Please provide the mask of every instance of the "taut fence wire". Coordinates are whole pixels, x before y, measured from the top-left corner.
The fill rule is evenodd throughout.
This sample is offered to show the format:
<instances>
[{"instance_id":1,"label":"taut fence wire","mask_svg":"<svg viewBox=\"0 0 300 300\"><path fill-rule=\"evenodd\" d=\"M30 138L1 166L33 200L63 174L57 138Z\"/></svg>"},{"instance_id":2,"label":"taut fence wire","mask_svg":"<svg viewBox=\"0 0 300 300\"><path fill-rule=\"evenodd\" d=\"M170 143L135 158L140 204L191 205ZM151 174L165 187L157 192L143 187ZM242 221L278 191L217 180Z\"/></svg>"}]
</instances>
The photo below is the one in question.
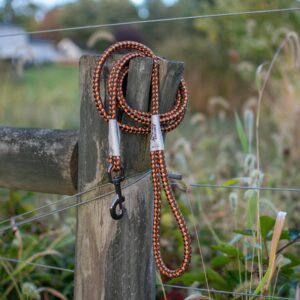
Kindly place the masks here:
<instances>
[{"instance_id":1,"label":"taut fence wire","mask_svg":"<svg viewBox=\"0 0 300 300\"><path fill-rule=\"evenodd\" d=\"M110 184L102 184L104 185L99 185L89 189L89 190L75 194L75 195L64 197L58 200L43 206L41 206L30 211L17 215L10 217L0 221L0 225L7 223L10 223L12 219L16 221L14 225L0 226L0 233L4 232L11 229L15 226L19 226L27 224L63 211L83 205L93 201L98 200L106 196L114 193L114 191L111 191L99 196L86 200L82 202L77 202L76 198L83 195L93 191L99 188L103 188ZM202 183L191 183L185 184L184 182L183 187L200 188L226 189L235 190L255 190L259 191L280 192L291 192L300 193L300 188L270 187L243 186L235 185L227 185ZM18 221L17 220L25 217L30 215L34 213L51 207L57 205L63 204L67 202L72 199L75 199L76 203L72 203L72 204L55 209L49 212L43 213L36 216L30 217L24 220ZM128 184L124 186L124 190L125 189L135 184L150 174L150 170L142 174L137 174L127 178L128 180L133 179L139 176L139 178ZM173 181L170 185L182 187L183 186Z\"/></svg>"},{"instance_id":2,"label":"taut fence wire","mask_svg":"<svg viewBox=\"0 0 300 300\"><path fill-rule=\"evenodd\" d=\"M102 188L109 185L110 184L104 184L102 185L98 185L94 187L89 189L75 194L70 196L63 197L60 199L45 205L41 206L29 211L1 220L0 221L0 225L4 224L11 221L11 219L15 219L13 220L24 218L24 217L45 209L49 207L63 203L64 203L79 196L81 196L88 193L93 191L99 188Z\"/></svg>"},{"instance_id":3,"label":"taut fence wire","mask_svg":"<svg viewBox=\"0 0 300 300\"><path fill-rule=\"evenodd\" d=\"M191 183L186 186L188 186L194 188L206 188L225 189L230 189L249 190L269 191L272 192L293 192L298 193L300 192L300 188L294 187L296 188L282 187L264 187L250 186L230 185L214 184L202 183L204 184L198 183ZM177 185L177 183L172 183L173 185Z\"/></svg>"},{"instance_id":4,"label":"taut fence wire","mask_svg":"<svg viewBox=\"0 0 300 300\"><path fill-rule=\"evenodd\" d=\"M24 35L31 34L29 35L40 34L58 32L62 32L80 30L96 29L100 28L120 26L126 25L145 24L153 23L170 22L187 20L200 19L216 18L225 17L231 17L253 15L258 15L276 13L282 13L295 12L300 10L300 7L294 7L290 8L276 9L264 10L246 11L238 12L220 13L201 15L176 17L155 19L143 20L130 21L122 22L110 23L90 25L71 27L61 28L57 28L45 30L32 31L8 34L4 34L0 35L0 38L16 36Z\"/></svg>"},{"instance_id":5,"label":"taut fence wire","mask_svg":"<svg viewBox=\"0 0 300 300\"><path fill-rule=\"evenodd\" d=\"M257 295L249 293L236 292L232 292L223 290L210 289L193 287L189 287L180 285L168 284L157 283L158 286L162 286L165 288L182 289L191 291L208 293L215 294L227 295L236 296L242 296L253 297L257 298L262 297L261 295ZM13 258L8 258L0 256L0 261L15 263L26 263L27 265L52 270L66 272L75 274L75 271L72 269L63 268L50 265L43 264L30 262L26 262L26 260L17 259ZM279 297L275 296L263 295L264 299L271 299L294 300L294 298L286 297Z\"/></svg>"},{"instance_id":6,"label":"taut fence wire","mask_svg":"<svg viewBox=\"0 0 300 300\"><path fill-rule=\"evenodd\" d=\"M61 271L72 273L74 273L74 270L70 269L63 268L50 265L41 264L39 263L27 262L26 260L11 258L4 257L0 256L0 261L16 263L21 263L32 266L37 267L45 268L47 269Z\"/></svg>"},{"instance_id":7,"label":"taut fence wire","mask_svg":"<svg viewBox=\"0 0 300 300\"><path fill-rule=\"evenodd\" d=\"M259 298L263 297L263 299L268 299L291 300L295 300L294 298L286 297L280 297L268 295L257 295L249 293L236 292L232 292L223 290L209 289L192 287L188 287L179 285L165 284L162 285L165 287L167 287L179 289L193 290L193 291L210 293L215 294L219 294L235 296L245 296L250 297Z\"/></svg>"},{"instance_id":8,"label":"taut fence wire","mask_svg":"<svg viewBox=\"0 0 300 300\"><path fill-rule=\"evenodd\" d=\"M223 290L209 289L204 288L190 287L179 285L169 284L157 283L157 286L162 286L165 288L182 289L197 292L201 292L215 294L227 295L236 296L242 296L253 297L257 298L262 297L261 295L257 295L249 293L236 292L232 292ZM30 266L48 269L57 271L66 272L74 274L76 272L72 269L68 269L44 264L30 262L26 262L26 260L17 259L13 258L8 258L0 256L0 261L15 263L25 263ZM264 299L294 300L294 298L286 297L281 297L266 295L263 296Z\"/></svg>"},{"instance_id":9,"label":"taut fence wire","mask_svg":"<svg viewBox=\"0 0 300 300\"><path fill-rule=\"evenodd\" d=\"M42 214L17 222L16 222L12 225L3 226L0 230L0 234L3 233L8 230L13 229L13 227L18 226L24 225L35 221L52 215L58 213L62 212L69 209L84 205L93 201L101 199L107 196L115 193L114 189L112 191L105 193L91 199L85 200L82 202L75 202L77 203L53 210L53 211ZM133 177L129 177L132 178L139 177L133 181L132 182L125 185L124 185L123 189L125 189L137 183L145 178L149 175L150 175L150 171L146 171L143 175L136 175ZM14 216L16 217L11 217L5 221L5 222L9 221L18 217L19 216ZM73 196L65 198L65 199L74 198L72 197ZM34 211L39 210L43 207L33 210ZM44 206L47 207L51 206L51 204ZM100 187L96 187L91 189L92 190ZM82 195L86 193L78 193ZM32 211L27 213L30 214ZM59 204L59 201L55 201L58 202Z\"/></svg>"}]
</instances>

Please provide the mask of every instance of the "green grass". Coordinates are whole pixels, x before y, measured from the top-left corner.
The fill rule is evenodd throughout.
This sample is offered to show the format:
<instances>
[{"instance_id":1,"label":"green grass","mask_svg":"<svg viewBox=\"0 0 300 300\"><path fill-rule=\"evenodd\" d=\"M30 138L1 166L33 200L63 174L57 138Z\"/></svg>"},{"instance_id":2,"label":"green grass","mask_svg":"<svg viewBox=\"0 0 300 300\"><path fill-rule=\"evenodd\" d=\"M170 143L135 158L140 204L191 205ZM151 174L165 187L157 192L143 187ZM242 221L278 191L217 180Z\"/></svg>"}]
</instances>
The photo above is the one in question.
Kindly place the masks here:
<instances>
[{"instance_id":1,"label":"green grass","mask_svg":"<svg viewBox=\"0 0 300 300\"><path fill-rule=\"evenodd\" d=\"M25 70L23 79L18 81L13 81L10 72L2 73L1 79L0 96L1 109L0 110L0 124L4 126L29 127L64 128L78 128L79 124L79 91L78 66L72 65L53 65L31 67Z\"/></svg>"}]
</instances>

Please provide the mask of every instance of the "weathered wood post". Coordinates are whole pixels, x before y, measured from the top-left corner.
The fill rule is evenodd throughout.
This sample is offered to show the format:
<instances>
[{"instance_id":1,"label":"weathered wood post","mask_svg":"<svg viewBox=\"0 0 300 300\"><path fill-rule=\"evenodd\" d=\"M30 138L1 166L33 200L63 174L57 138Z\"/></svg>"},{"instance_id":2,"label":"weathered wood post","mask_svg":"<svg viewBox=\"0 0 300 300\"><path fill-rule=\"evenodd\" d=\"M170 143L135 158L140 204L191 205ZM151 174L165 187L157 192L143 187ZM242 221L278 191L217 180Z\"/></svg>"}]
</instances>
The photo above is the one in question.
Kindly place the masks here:
<instances>
[{"instance_id":1,"label":"weathered wood post","mask_svg":"<svg viewBox=\"0 0 300 300\"><path fill-rule=\"evenodd\" d=\"M77 149L78 134L78 130L64 130L52 129L30 128L22 128L0 127L0 187L7 188L58 194L69 195L76 193L77 187L78 147Z\"/></svg>"},{"instance_id":2,"label":"weathered wood post","mask_svg":"<svg viewBox=\"0 0 300 300\"><path fill-rule=\"evenodd\" d=\"M77 224L75 285L75 300L82 300L155 299L155 269L152 251L152 223L153 199L151 184L150 173L139 181L124 190L126 213L122 219L118 221L112 219L109 213L109 209L114 195L106 196L78 207ZM78 179L78 190L82 192L100 184L107 183L107 154L108 132L107 123L100 118L94 104L92 93L92 78L95 65L99 57L91 56L83 56L80 61L81 109L80 120ZM126 94L127 100L132 107L145 111L149 110L149 98L152 64L152 60L148 58L136 58L130 62ZM122 133L122 158L125 165L127 176L147 171L149 167L149 137ZM163 61L160 70L160 76L162 109L167 110L173 103L183 69L182 63ZM113 190L113 186L99 189L82 196L79 201L83 202ZM106 64L102 78L102 97L106 94L103 83L106 79L111 65L111 61ZM127 185L125 180L121 186ZM129 120L122 118L124 122Z\"/></svg>"}]
</instances>

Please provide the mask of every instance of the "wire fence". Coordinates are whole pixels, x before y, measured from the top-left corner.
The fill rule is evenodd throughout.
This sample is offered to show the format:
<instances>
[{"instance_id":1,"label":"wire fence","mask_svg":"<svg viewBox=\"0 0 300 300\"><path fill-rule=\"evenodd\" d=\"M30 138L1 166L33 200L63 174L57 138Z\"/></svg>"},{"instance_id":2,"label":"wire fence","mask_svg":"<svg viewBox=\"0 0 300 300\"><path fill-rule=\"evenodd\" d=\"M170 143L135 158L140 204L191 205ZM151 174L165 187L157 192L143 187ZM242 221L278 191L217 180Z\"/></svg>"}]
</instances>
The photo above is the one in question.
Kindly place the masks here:
<instances>
[{"instance_id":1,"label":"wire fence","mask_svg":"<svg viewBox=\"0 0 300 300\"><path fill-rule=\"evenodd\" d=\"M0 34L0 38L18 36L26 34L30 34L32 35L37 34L58 32L73 31L111 27L129 25L143 24L156 23L169 22L189 20L200 19L204 19L226 17L235 17L242 16L257 15L277 13L281 13L296 12L300 10L300 7L294 7L292 8L279 9L261 10L249 11L237 12L221 13L201 15L191 16L186 16L170 18L152 19L146 20L142 20L123 22L111 23L92 25L81 26L62 28L57 28L45 30L33 31L29 31L24 33Z\"/></svg>"},{"instance_id":2,"label":"wire fence","mask_svg":"<svg viewBox=\"0 0 300 300\"><path fill-rule=\"evenodd\" d=\"M36 221L50 216L94 201L98 201L109 195L114 194L114 191L107 192L96 197L79 202L77 198L99 189L109 186L111 184L104 184L89 189L71 196L64 197L54 202L37 208L22 214L16 215L1 221L0 224L13 223L0 228L0 234L17 227L34 222ZM190 287L180 285L166 284L161 283L160 285L165 288L183 289L198 292L236 296L252 297L257 298L262 296L249 293L224 291L220 290ZM38 268L43 268L51 270L72 273L74 273L74 270L55 266L37 263L15 258L11 258L0 256L0 261L4 261L19 264L23 264ZM271 189L259 187L251 187L231 186L204 184L197 184L196 183L185 185L194 188L204 187L213 188L218 188L247 189L277 191L275 192L286 191L286 188ZM125 184L123 188L125 190L150 175L151 171L149 171L132 176L126 179L130 182ZM27 219L20 221L14 221L45 209L49 209L53 206L64 204L71 200L73 200L71 204L57 208L46 213L42 213L36 216L27 218ZM264 295L264 299L292 299L294 298L272 296ZM199 251L202 251L200 244L196 226L194 226L195 235L197 236L199 247ZM173 182L172 185L179 186L178 183ZM189 199L190 208L193 215L191 204ZM297 236L294 240L298 240L300 236ZM294 243L291 240L287 245ZM300 190L296 189L297 193ZM291 190L295 192L295 189ZM283 246L284 249L287 246Z\"/></svg>"},{"instance_id":3,"label":"wire fence","mask_svg":"<svg viewBox=\"0 0 300 300\"><path fill-rule=\"evenodd\" d=\"M65 197L46 205L41 206L32 210L0 221L0 234L12 229L53 215L91 202L100 200L114 193L114 191L107 192L99 196L84 200L81 203L77 198L110 185L109 183L103 185L99 185L71 196ZM0 38L16 36L27 34L36 35L34 34L83 30L96 29L106 27L110 27L126 25L145 24L180 21L199 19L245 16L254 15L259 15L275 13L287 13L300 11L300 7L292 7L294 8L247 11L226 13L221 13L202 15L155 19L133 21L101 24L82 26L63 28L55 28L46 30L32 31L24 33L4 34L0 34ZM229 185L206 183L183 183L183 186L193 188L207 188L218 189L241 190L270 191L269 192L285 192L300 193L300 188L296 187L279 187L257 186ZM235 296L251 297L258 298L262 296L251 293L233 292L213 289L209 289L170 284L157 284L164 288L181 289L197 292ZM21 259L4 257L0 256L0 261L9 262L19 264L26 264L29 266L63 272L74 273L74 270L55 266L26 261ZM142 174L138 174L128 178L128 183L123 186L123 190L137 183L150 174L150 170ZM274 299L291 300L295 298L280 297L264 295L263 299ZM170 183L175 186L179 185L177 182ZM10 223L14 220L13 224Z\"/></svg>"},{"instance_id":4,"label":"wire fence","mask_svg":"<svg viewBox=\"0 0 300 300\"><path fill-rule=\"evenodd\" d=\"M159 287L175 289L187 290L195 292L207 293L224 295L237 296L241 296L258 298L262 296L260 295L256 295L252 293L232 292L223 290L209 289L193 287L189 287L181 285L170 284L164 283L157 283L158 288ZM24 264L38 268L45 268L45 269L57 271L70 273L74 274L75 272L74 270L70 269L62 268L50 265L47 265L38 263L28 262L25 260L18 259L2 257L0 255L0 261L9 262L19 264ZM294 298L286 297L280 297L267 295L263 295L264 299L274 299L291 300L295 300Z\"/></svg>"},{"instance_id":5,"label":"wire fence","mask_svg":"<svg viewBox=\"0 0 300 300\"><path fill-rule=\"evenodd\" d=\"M78 202L78 197L82 196L94 191L111 185L110 183L106 183L108 184L99 185L82 192L80 192L71 196L63 197L60 199L51 203L44 205L24 213L7 218L0 221L0 228L0 233L13 229L14 226L19 226L27 224L53 215L79 206L84 205L93 201L99 200L109 195L114 194L114 191L111 191L96 197L86 200L82 202ZM190 183L181 185L175 182L171 182L171 185L186 188L190 187L193 188L211 188L226 189L237 190L235 189L246 190L267 191L274 192L300 192L300 188L275 188L267 187L245 186L230 185L206 184ZM151 171L150 170L142 174L134 175L126 179L129 180L136 179L132 182L124 185L123 190L137 183L141 180L150 175ZM38 212L45 210L46 209L51 209L51 211L42 213L36 216L24 218ZM62 205L72 200L71 204L61 207L53 209L51 208L58 205ZM2 225L7 223L11 223L11 219L16 222L12 225L1 226ZM26 218L23 220L21 219Z\"/></svg>"},{"instance_id":6,"label":"wire fence","mask_svg":"<svg viewBox=\"0 0 300 300\"><path fill-rule=\"evenodd\" d=\"M163 284L164 287L166 287L178 289L184 289L197 292L202 292L214 294L228 295L233 296L237 296L250 297L259 298L263 297L263 299L270 299L295 300L294 298L286 297L281 297L266 295L262 296L260 295L256 295L252 293L248 293L236 292L225 291L213 289L198 288L194 287L189 287L178 285L167 284Z\"/></svg>"},{"instance_id":7,"label":"wire fence","mask_svg":"<svg viewBox=\"0 0 300 300\"><path fill-rule=\"evenodd\" d=\"M47 265L38 263L29 262L25 260L13 258L9 258L0 256L0 261L9 262L19 264L25 264L29 266L31 266L43 268L51 270L60 271L65 272L74 273L74 270L70 269L63 268L51 265Z\"/></svg>"},{"instance_id":8,"label":"wire fence","mask_svg":"<svg viewBox=\"0 0 300 300\"><path fill-rule=\"evenodd\" d=\"M27 212L23 214L17 215L1 221L1 224L11 222L12 219L15 220L25 216L23 215L29 215L37 211L47 208L51 208L52 205L63 204L67 201L73 199L73 203L69 205L55 209L49 212L43 213L39 215L25 219L25 220L14 222L14 224L0 227L0 233L3 233L8 230L13 229L14 226L19 226L27 224L50 216L76 207L81 206L94 201L99 200L106 197L106 196L114 194L115 192L114 190L104 193L99 196L86 200L78 201L77 197L85 195L90 192L95 190L101 188L111 185L112 184L103 184L105 185L100 185L83 192L81 192L72 196L66 197L52 203ZM123 188L124 190L131 186L136 184L150 174L149 170L142 175L138 174L127 178L127 180L134 179L133 181L124 185Z\"/></svg>"}]
</instances>

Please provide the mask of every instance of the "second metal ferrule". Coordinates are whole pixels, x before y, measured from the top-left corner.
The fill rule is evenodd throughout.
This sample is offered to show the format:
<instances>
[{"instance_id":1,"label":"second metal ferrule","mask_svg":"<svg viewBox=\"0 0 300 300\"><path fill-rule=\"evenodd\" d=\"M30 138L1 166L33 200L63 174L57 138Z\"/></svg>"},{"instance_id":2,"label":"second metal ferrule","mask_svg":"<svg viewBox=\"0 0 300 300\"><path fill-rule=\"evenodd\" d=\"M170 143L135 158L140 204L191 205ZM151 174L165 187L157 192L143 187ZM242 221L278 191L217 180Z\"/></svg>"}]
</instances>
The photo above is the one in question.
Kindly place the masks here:
<instances>
[{"instance_id":1,"label":"second metal ferrule","mask_svg":"<svg viewBox=\"0 0 300 300\"><path fill-rule=\"evenodd\" d=\"M108 137L109 149L109 155L112 156L120 156L120 132L119 125L116 119L109 119L108 123L109 131Z\"/></svg>"}]
</instances>

